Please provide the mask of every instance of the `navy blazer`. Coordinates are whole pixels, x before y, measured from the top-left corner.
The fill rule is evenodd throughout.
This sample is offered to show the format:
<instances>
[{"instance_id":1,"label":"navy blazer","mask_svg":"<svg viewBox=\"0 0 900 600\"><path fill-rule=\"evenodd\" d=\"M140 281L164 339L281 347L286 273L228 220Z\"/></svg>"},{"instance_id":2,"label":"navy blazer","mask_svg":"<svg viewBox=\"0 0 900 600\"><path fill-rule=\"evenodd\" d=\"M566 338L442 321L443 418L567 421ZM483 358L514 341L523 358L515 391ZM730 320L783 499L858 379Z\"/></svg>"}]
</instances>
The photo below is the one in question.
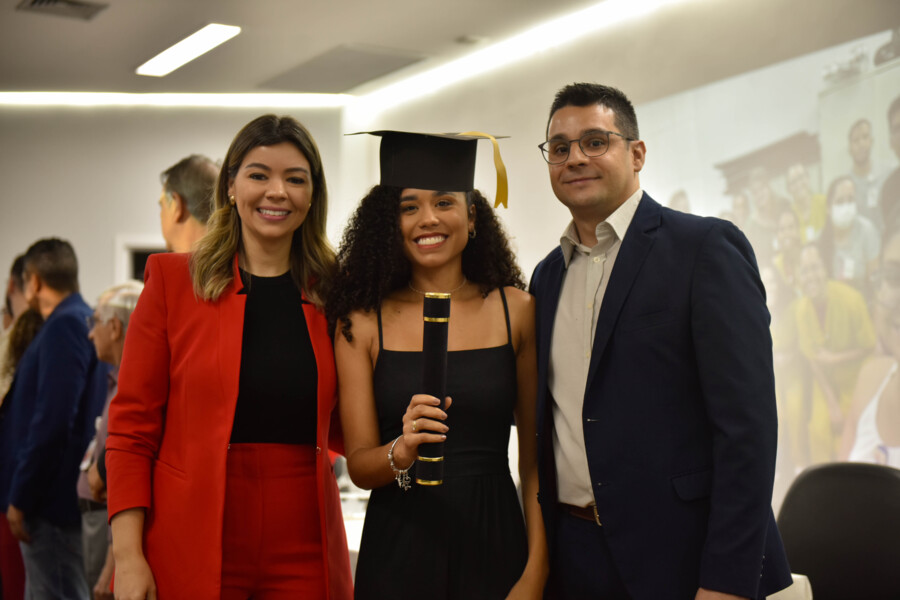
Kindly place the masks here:
<instances>
[{"instance_id":1,"label":"navy blazer","mask_svg":"<svg viewBox=\"0 0 900 600\"><path fill-rule=\"evenodd\" d=\"M41 330L29 346L18 365L13 383L3 407L3 417L0 423L0 504L5 512L9 503L24 511L26 519L40 517L60 527L80 525L81 520L77 502L76 486L80 463L95 429L95 418L100 415L106 398L108 366L98 360L93 344L89 339L86 318L93 313L78 293L73 293L64 299L47 318Z\"/></svg>"},{"instance_id":2,"label":"navy blazer","mask_svg":"<svg viewBox=\"0 0 900 600\"><path fill-rule=\"evenodd\" d=\"M663 208L645 193L619 250L599 313L583 403L583 424L586 452L598 512L612 556L633 599L693 598L698 586L756 599L790 585L790 573L770 505L774 474L777 424L769 317L753 251L742 232L724 220L698 217ZM566 263L558 246L536 267L530 284L537 301L539 494L551 549L554 543L557 498L552 435L552 400L548 386L550 342Z\"/></svg>"}]
</instances>

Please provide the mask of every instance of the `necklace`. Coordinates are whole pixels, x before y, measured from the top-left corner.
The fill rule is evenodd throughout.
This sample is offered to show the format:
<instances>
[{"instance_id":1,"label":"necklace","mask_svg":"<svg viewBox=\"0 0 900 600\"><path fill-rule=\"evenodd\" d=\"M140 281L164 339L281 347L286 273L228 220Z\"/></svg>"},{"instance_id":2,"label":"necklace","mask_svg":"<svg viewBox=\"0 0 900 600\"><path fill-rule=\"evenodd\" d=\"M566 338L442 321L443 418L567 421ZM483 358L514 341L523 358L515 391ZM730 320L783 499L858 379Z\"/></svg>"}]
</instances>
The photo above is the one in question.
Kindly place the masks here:
<instances>
[{"instance_id":1,"label":"necklace","mask_svg":"<svg viewBox=\"0 0 900 600\"><path fill-rule=\"evenodd\" d=\"M447 292L443 292L441 293L451 294L457 291L463 287L468 283L467 278L464 276L462 283L458 285L458 286ZM413 291L419 294L424 296L427 292L416 289L409 281L407 286Z\"/></svg>"}]
</instances>

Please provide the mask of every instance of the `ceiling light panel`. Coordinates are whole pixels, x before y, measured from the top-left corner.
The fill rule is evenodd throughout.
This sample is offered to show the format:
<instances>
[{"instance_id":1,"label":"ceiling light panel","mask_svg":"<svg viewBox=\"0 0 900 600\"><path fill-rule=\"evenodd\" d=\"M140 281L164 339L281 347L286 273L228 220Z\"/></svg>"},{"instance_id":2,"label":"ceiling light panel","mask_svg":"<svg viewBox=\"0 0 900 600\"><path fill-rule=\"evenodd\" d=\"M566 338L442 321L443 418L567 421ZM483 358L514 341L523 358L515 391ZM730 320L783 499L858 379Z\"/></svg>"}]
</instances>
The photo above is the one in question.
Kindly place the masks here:
<instances>
[{"instance_id":1,"label":"ceiling light panel","mask_svg":"<svg viewBox=\"0 0 900 600\"><path fill-rule=\"evenodd\" d=\"M236 36L241 31L241 27L218 24L209 24L196 32L167 49L137 68L136 72L138 75L162 77Z\"/></svg>"}]
</instances>

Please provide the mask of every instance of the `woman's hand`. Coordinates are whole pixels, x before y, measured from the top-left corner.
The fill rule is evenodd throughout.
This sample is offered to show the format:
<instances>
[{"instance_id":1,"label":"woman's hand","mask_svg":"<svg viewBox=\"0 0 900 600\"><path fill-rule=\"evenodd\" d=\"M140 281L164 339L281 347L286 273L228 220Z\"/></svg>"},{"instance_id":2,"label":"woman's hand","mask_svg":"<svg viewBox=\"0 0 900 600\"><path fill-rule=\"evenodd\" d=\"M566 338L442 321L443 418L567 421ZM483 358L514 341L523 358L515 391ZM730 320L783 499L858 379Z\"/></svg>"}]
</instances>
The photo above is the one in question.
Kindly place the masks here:
<instances>
[{"instance_id":1,"label":"woman's hand","mask_svg":"<svg viewBox=\"0 0 900 600\"><path fill-rule=\"evenodd\" d=\"M117 559L115 563L115 588L114 592L116 600L157 600L155 581L148 563L142 554L126 559Z\"/></svg>"},{"instance_id":2,"label":"woman's hand","mask_svg":"<svg viewBox=\"0 0 900 600\"><path fill-rule=\"evenodd\" d=\"M401 438L397 443L393 453L395 466L400 469L405 469L412 465L418 456L418 445L425 443L438 443L444 441L449 427L443 422L447 417L446 412L440 408L440 402L436 397L423 394L416 394L412 398L402 419L403 425ZM449 408L452 400L447 396L445 408Z\"/></svg>"},{"instance_id":3,"label":"woman's hand","mask_svg":"<svg viewBox=\"0 0 900 600\"><path fill-rule=\"evenodd\" d=\"M111 522L115 571L114 594L116 600L157 600L156 586L151 570L142 550L143 529L145 514L145 508L130 508L113 515Z\"/></svg>"}]
</instances>

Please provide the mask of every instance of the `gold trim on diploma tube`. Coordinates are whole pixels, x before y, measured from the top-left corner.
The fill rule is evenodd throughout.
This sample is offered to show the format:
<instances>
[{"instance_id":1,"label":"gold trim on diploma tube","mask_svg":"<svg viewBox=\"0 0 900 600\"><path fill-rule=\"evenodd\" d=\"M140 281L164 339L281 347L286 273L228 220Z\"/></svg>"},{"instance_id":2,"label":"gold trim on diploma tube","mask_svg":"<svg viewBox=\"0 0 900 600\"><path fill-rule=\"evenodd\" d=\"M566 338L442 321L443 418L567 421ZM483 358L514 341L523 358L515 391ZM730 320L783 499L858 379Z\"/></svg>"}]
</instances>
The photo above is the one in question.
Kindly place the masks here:
<instances>
[{"instance_id":1,"label":"gold trim on diploma tube","mask_svg":"<svg viewBox=\"0 0 900 600\"><path fill-rule=\"evenodd\" d=\"M431 292L427 292L424 294L426 298L445 299L451 298L451 293Z\"/></svg>"},{"instance_id":2,"label":"gold trim on diploma tube","mask_svg":"<svg viewBox=\"0 0 900 600\"><path fill-rule=\"evenodd\" d=\"M424 321L428 322L441 323L445 323L449 322L449 318L433 317L424 317Z\"/></svg>"},{"instance_id":3,"label":"gold trim on diploma tube","mask_svg":"<svg viewBox=\"0 0 900 600\"><path fill-rule=\"evenodd\" d=\"M433 480L422 480L417 478L416 481L417 484L427 486L433 486L442 485L443 481L441 480L431 481Z\"/></svg>"},{"instance_id":4,"label":"gold trim on diploma tube","mask_svg":"<svg viewBox=\"0 0 900 600\"><path fill-rule=\"evenodd\" d=\"M444 460L444 456L436 457L431 457L419 456L417 460L419 460L425 462L440 462Z\"/></svg>"}]
</instances>

